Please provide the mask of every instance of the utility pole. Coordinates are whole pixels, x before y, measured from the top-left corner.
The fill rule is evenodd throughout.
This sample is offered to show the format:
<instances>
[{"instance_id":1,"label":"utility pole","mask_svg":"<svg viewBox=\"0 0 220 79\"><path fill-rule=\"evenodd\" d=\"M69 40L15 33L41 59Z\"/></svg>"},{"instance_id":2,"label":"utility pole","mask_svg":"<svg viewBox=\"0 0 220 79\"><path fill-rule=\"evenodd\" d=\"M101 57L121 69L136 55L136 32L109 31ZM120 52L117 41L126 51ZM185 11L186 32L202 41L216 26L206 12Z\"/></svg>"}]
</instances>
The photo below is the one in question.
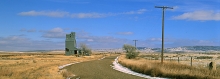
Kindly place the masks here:
<instances>
[{"instance_id":1,"label":"utility pole","mask_svg":"<svg viewBox=\"0 0 220 79\"><path fill-rule=\"evenodd\" d=\"M167 9L173 9L173 7L161 6L155 6L155 8L162 8L162 43L161 56L161 62L163 65L163 61L164 57L163 59L164 46L164 10Z\"/></svg>"},{"instance_id":2,"label":"utility pole","mask_svg":"<svg viewBox=\"0 0 220 79\"><path fill-rule=\"evenodd\" d=\"M137 49L136 45L136 41L139 41L137 40L133 40L135 43L135 48Z\"/></svg>"}]
</instances>

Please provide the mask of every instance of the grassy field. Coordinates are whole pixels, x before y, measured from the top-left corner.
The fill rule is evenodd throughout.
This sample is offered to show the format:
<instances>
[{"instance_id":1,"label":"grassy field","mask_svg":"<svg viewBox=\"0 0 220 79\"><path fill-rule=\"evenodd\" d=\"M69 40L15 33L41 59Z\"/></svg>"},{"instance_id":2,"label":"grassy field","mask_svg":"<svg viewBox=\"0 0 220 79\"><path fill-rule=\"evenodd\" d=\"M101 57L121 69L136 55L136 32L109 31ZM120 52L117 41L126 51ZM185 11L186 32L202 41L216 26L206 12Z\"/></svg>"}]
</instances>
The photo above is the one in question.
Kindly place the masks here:
<instances>
[{"instance_id":1,"label":"grassy field","mask_svg":"<svg viewBox=\"0 0 220 79\"><path fill-rule=\"evenodd\" d=\"M80 57L70 56L64 56L64 51L60 51L62 52L58 52L40 53L0 53L0 79L65 79L66 75L72 73L66 72L68 71L62 72L64 71L60 72L59 71L58 67L65 64L77 62L81 62L85 61L96 60L103 57L103 55L96 55Z\"/></svg>"},{"instance_id":2,"label":"grassy field","mask_svg":"<svg viewBox=\"0 0 220 79\"><path fill-rule=\"evenodd\" d=\"M176 57L176 54L167 54L166 53L165 58L167 58L164 62L164 64L161 64L159 58L159 54L147 54L143 55L143 54L138 57L139 58L133 59L126 59L124 55L122 56L120 56L119 61L122 65L127 67L134 71L142 73L153 76L170 78L183 79L220 79L220 69L218 65L217 66L217 70L215 71L211 71L207 66L199 66L202 65L204 64L193 64L193 66L190 66L190 60L188 59L182 59L179 64L178 62L175 57ZM205 59L208 57L204 57L204 59L198 59L196 58L203 58L203 55L201 55L201 57L197 57L193 59L193 63L196 63L204 61L206 64L210 62L213 60L211 59ZM185 58L187 58L187 54L185 54L180 57ZM195 56L199 56L200 55L195 54ZM215 59L215 61L220 61L217 59ZM219 57L215 55L214 55L212 56ZM193 54L189 55L192 56L193 56ZM210 55L205 55L208 56Z\"/></svg>"}]
</instances>

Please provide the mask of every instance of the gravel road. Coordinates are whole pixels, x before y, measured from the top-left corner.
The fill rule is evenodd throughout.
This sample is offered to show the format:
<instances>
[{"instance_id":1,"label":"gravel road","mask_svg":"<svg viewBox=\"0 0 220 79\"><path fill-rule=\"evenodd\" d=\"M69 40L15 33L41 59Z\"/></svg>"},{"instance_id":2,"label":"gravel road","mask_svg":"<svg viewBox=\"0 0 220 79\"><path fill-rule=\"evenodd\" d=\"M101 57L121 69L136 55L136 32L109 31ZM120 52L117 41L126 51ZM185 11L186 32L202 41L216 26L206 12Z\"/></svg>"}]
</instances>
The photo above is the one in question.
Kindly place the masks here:
<instances>
[{"instance_id":1,"label":"gravel road","mask_svg":"<svg viewBox=\"0 0 220 79\"><path fill-rule=\"evenodd\" d=\"M143 78L127 74L117 71L113 69L112 69L110 65L112 65L113 62L116 57L117 56L110 56L112 57L107 57L101 60L96 60L92 61L84 62L77 64L72 65L65 68L66 69L69 71L70 71L77 75L77 77L80 77L80 79L145 79ZM77 78L75 77L76 78L71 78L73 79Z\"/></svg>"}]
</instances>

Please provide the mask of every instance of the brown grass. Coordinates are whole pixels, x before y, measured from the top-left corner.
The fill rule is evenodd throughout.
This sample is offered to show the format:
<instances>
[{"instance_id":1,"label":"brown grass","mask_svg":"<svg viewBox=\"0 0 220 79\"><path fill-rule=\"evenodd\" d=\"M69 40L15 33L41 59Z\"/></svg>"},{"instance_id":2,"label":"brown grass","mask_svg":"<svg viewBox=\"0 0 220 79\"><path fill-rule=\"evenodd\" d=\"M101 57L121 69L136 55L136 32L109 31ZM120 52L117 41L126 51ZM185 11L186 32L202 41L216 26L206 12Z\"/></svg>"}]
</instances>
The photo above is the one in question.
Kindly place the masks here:
<instances>
[{"instance_id":1,"label":"brown grass","mask_svg":"<svg viewBox=\"0 0 220 79\"><path fill-rule=\"evenodd\" d=\"M192 67L188 65L175 63L176 62L165 61L162 65L159 60L147 60L142 58L132 59L126 59L125 56L120 56L119 61L122 65L127 67L134 71L142 73L153 76L162 77L172 78L181 79L219 79L220 77L220 71L218 68L217 71L211 71L207 69L209 68L196 67Z\"/></svg>"},{"instance_id":2,"label":"brown grass","mask_svg":"<svg viewBox=\"0 0 220 79\"><path fill-rule=\"evenodd\" d=\"M48 53L44 54L40 53L21 53L23 54L17 53L6 53L0 54L0 79L66 79L64 78L70 75L74 75L74 74L67 72L69 71L65 71L62 73L57 72L59 71L58 67L65 64L76 62L80 62L94 60L101 58L104 55L95 55L83 57L68 56L64 56L64 52L62 53Z\"/></svg>"}]
</instances>

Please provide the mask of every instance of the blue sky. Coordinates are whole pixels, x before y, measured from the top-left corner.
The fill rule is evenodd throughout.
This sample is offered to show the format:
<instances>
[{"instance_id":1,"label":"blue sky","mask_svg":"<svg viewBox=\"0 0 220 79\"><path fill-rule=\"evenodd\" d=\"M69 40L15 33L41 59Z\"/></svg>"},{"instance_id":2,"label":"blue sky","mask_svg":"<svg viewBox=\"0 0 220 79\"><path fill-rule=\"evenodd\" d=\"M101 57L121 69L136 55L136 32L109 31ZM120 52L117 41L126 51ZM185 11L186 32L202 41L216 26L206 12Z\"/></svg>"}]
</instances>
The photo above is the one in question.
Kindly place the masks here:
<instances>
[{"instance_id":1,"label":"blue sky","mask_svg":"<svg viewBox=\"0 0 220 79\"><path fill-rule=\"evenodd\" d=\"M76 36L77 44L83 43L93 49L100 49L121 48L123 44L135 45L133 40L137 40L137 47L161 47L161 28L162 10L153 6L169 6L175 8L171 10L167 9L165 12L165 47L194 46L202 45L203 46L220 46L220 2L219 0L1 0L0 3L0 50L12 51L29 50L45 50L64 49L65 43L65 35L71 32L76 32Z\"/></svg>"}]
</instances>

